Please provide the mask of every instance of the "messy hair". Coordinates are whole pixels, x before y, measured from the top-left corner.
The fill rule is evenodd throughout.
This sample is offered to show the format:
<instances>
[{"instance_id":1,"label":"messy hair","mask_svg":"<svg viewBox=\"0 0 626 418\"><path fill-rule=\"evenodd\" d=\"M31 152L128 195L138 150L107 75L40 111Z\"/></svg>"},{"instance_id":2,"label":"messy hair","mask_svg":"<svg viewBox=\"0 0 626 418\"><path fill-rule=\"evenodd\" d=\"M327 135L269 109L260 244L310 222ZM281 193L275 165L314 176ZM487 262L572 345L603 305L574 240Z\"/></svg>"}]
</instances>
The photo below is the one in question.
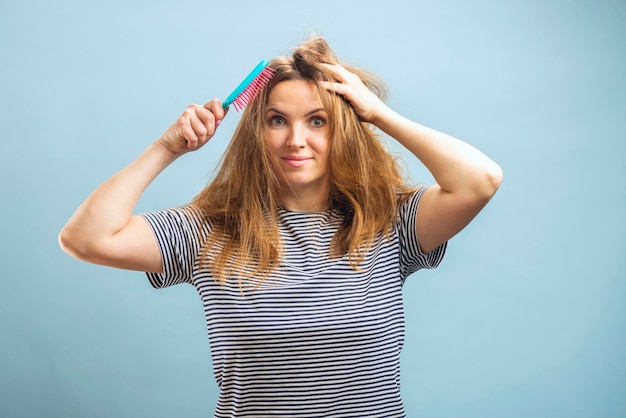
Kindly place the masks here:
<instances>
[{"instance_id":1,"label":"messy hair","mask_svg":"<svg viewBox=\"0 0 626 418\"><path fill-rule=\"evenodd\" d=\"M305 42L294 49L292 56L274 58L269 65L275 72L270 82L248 105L225 153L215 178L192 201L212 227L204 245L200 263L209 267L214 278L223 283L229 276L260 277L257 286L279 265L283 249L277 226L278 211L280 207L281 173L275 171L267 145L267 105L269 94L276 85L284 81L299 80L315 82L323 105L328 115L330 132L330 146L328 166L328 206L342 215L342 223L332 240L329 257L340 257L347 255L352 268L358 269L368 249L379 234L387 234L397 217L397 207L414 190L406 184L397 161L383 145L374 127L368 123L361 121L353 108L344 98L321 87L316 81L333 81L333 75L320 64L333 64L340 63L324 38L316 37ZM367 87L384 100L387 93L383 83L369 72L342 63L350 71L358 75Z\"/></svg>"}]
</instances>

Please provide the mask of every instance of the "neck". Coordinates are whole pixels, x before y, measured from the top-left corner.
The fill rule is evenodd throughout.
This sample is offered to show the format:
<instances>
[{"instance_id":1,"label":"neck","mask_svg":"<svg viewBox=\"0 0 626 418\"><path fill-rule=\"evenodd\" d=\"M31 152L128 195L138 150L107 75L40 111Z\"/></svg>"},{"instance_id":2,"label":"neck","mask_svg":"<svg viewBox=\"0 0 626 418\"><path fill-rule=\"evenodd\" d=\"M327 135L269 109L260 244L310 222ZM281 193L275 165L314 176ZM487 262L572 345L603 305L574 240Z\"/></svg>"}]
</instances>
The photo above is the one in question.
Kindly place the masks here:
<instances>
[{"instance_id":1,"label":"neck","mask_svg":"<svg viewBox=\"0 0 626 418\"><path fill-rule=\"evenodd\" d=\"M295 212L322 212L328 210L330 206L327 191L321 192L317 190L307 193L303 191L297 191L290 189L283 192L280 197L281 201L281 205L284 209Z\"/></svg>"}]
</instances>

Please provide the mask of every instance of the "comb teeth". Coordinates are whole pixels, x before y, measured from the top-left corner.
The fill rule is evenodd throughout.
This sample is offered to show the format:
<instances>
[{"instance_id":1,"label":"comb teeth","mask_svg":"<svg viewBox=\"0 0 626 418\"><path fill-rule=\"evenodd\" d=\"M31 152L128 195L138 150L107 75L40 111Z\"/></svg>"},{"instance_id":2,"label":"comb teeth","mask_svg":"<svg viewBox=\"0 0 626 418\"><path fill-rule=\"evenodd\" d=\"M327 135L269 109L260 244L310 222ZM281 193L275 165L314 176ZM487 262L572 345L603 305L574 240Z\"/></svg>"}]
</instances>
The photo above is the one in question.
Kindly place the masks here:
<instances>
[{"instance_id":1,"label":"comb teeth","mask_svg":"<svg viewBox=\"0 0 626 418\"><path fill-rule=\"evenodd\" d=\"M236 110L240 111L251 102L254 98L269 82L274 74L275 70L269 67L265 67L255 78L241 93L232 103Z\"/></svg>"}]
</instances>

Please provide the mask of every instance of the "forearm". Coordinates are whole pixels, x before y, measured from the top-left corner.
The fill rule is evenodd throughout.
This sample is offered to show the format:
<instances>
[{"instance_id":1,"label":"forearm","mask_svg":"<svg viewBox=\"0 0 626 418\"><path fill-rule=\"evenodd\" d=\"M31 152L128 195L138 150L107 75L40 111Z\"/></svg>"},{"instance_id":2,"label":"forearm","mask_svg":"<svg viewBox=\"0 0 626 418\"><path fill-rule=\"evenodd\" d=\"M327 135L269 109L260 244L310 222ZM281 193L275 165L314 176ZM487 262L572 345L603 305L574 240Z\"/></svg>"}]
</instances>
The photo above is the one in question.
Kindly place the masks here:
<instances>
[{"instance_id":1,"label":"forearm","mask_svg":"<svg viewBox=\"0 0 626 418\"><path fill-rule=\"evenodd\" d=\"M484 154L469 144L451 136L411 121L385 106L373 123L381 130L395 139L419 159L431 173L442 190L452 193L470 193L478 197L490 198L497 189L500 183L502 174L499 166Z\"/></svg>"},{"instance_id":2,"label":"forearm","mask_svg":"<svg viewBox=\"0 0 626 418\"><path fill-rule=\"evenodd\" d=\"M82 253L87 252L89 248L103 242L112 237L123 229L130 220L134 209L141 196L149 185L175 158L168 150L156 141L133 162L110 178L95 190L80 206L72 216L59 235L61 246L68 252L78 256Z\"/></svg>"}]
</instances>

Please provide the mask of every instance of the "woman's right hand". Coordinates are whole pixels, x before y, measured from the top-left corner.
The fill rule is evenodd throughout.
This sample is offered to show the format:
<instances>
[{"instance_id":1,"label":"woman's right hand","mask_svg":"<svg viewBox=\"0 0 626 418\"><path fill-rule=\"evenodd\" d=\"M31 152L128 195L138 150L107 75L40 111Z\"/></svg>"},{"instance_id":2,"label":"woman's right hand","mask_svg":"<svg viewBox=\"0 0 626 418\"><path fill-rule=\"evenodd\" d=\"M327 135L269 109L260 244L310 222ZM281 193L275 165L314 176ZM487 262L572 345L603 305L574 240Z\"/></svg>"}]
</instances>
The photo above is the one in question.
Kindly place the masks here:
<instances>
[{"instance_id":1,"label":"woman's right hand","mask_svg":"<svg viewBox=\"0 0 626 418\"><path fill-rule=\"evenodd\" d=\"M220 99L213 99L202 106L194 104L188 106L181 116L170 126L157 142L166 148L173 156L177 157L187 152L197 150L207 143L214 134L217 127L227 113L228 109L223 109Z\"/></svg>"},{"instance_id":2,"label":"woman's right hand","mask_svg":"<svg viewBox=\"0 0 626 418\"><path fill-rule=\"evenodd\" d=\"M154 272L163 272L163 266L159 245L151 228L141 216L132 214L136 204L147 187L175 158L189 151L196 150L205 144L214 134L217 126L227 113L223 108L220 100L215 99L203 105L190 105L176 121L167 129L165 133L135 160L99 186L83 203L75 212L59 234L59 242L64 251L76 258L94 263L118 268Z\"/></svg>"}]
</instances>

